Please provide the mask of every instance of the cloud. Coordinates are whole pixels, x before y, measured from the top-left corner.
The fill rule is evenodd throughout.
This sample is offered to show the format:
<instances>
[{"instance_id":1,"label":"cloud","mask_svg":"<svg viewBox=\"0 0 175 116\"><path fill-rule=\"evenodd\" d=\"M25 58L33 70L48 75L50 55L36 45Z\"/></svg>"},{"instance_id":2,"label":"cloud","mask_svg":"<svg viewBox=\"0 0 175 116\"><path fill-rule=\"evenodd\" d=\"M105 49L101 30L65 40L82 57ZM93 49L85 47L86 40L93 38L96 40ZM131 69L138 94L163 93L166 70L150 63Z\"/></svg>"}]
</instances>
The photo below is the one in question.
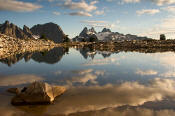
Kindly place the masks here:
<instances>
[{"instance_id":1,"label":"cloud","mask_svg":"<svg viewBox=\"0 0 175 116\"><path fill-rule=\"evenodd\" d=\"M163 7L162 9L169 12L169 13L173 13L174 15L175 11L175 6L169 6L167 7Z\"/></svg>"},{"instance_id":2,"label":"cloud","mask_svg":"<svg viewBox=\"0 0 175 116\"><path fill-rule=\"evenodd\" d=\"M157 75L159 73L157 71L153 70L145 70L145 71L138 69L135 73L142 76L148 75L146 76L151 75Z\"/></svg>"},{"instance_id":3,"label":"cloud","mask_svg":"<svg viewBox=\"0 0 175 116\"><path fill-rule=\"evenodd\" d=\"M168 5L175 4L175 1L173 0L145 0L150 2L151 2L159 6L166 5ZM144 1L144 0L107 0L105 1L110 2L116 1L119 3L117 4L131 3L138 3Z\"/></svg>"},{"instance_id":4,"label":"cloud","mask_svg":"<svg viewBox=\"0 0 175 116\"><path fill-rule=\"evenodd\" d=\"M89 20L85 20L83 21L79 21L82 23L93 24L100 23L104 24L102 23L108 23L105 21L101 21Z\"/></svg>"},{"instance_id":5,"label":"cloud","mask_svg":"<svg viewBox=\"0 0 175 116\"><path fill-rule=\"evenodd\" d=\"M100 76L103 76L105 73L105 71L101 70L86 69L84 70L67 71L58 71L54 72L54 75L58 76L57 77L61 76L61 80L59 81L62 81L68 88L73 86L74 85L78 84L79 85L86 85L87 83L92 84L97 84L99 83L95 80Z\"/></svg>"},{"instance_id":6,"label":"cloud","mask_svg":"<svg viewBox=\"0 0 175 116\"><path fill-rule=\"evenodd\" d=\"M85 16L92 17L92 15L91 14L87 12L79 11L80 12L75 12L69 13L69 15L74 16Z\"/></svg>"},{"instance_id":7,"label":"cloud","mask_svg":"<svg viewBox=\"0 0 175 116\"><path fill-rule=\"evenodd\" d=\"M40 8L42 8L42 6L40 5L34 4L29 2L25 2L14 0L0 0L0 10L3 11L1 10L9 11L24 12L31 12Z\"/></svg>"},{"instance_id":8,"label":"cloud","mask_svg":"<svg viewBox=\"0 0 175 116\"><path fill-rule=\"evenodd\" d=\"M167 72L160 75L160 76L168 78L166 77L175 77L175 72L173 71L169 71Z\"/></svg>"},{"instance_id":9,"label":"cloud","mask_svg":"<svg viewBox=\"0 0 175 116\"><path fill-rule=\"evenodd\" d=\"M113 28L117 25L113 24L110 24L110 23L106 21L102 21L90 20L83 20L85 21L80 21L81 23L85 23L89 26L94 27L98 27L103 28L101 27L105 28L103 27L108 28Z\"/></svg>"},{"instance_id":10,"label":"cloud","mask_svg":"<svg viewBox=\"0 0 175 116\"><path fill-rule=\"evenodd\" d=\"M60 15L62 13L54 11L53 14L56 15Z\"/></svg>"},{"instance_id":11,"label":"cloud","mask_svg":"<svg viewBox=\"0 0 175 116\"><path fill-rule=\"evenodd\" d=\"M94 14L99 15L103 15L105 13L104 10L100 10L102 11L98 10L94 12L96 13Z\"/></svg>"},{"instance_id":12,"label":"cloud","mask_svg":"<svg viewBox=\"0 0 175 116\"><path fill-rule=\"evenodd\" d=\"M160 35L160 34L164 34L168 37L166 38L174 38L175 26L175 22L174 24L175 20L175 16L173 15L171 16L165 17L165 18L161 20L160 24L157 24L151 28L147 29L149 30L144 30L144 32L139 35L143 36L147 36L152 37L156 39L159 39Z\"/></svg>"},{"instance_id":13,"label":"cloud","mask_svg":"<svg viewBox=\"0 0 175 116\"><path fill-rule=\"evenodd\" d=\"M35 75L22 74L20 75L16 75L10 76L0 77L1 82L0 80L0 86L12 86L24 84L29 83L31 83L35 81L39 81L43 80L43 78Z\"/></svg>"},{"instance_id":14,"label":"cloud","mask_svg":"<svg viewBox=\"0 0 175 116\"><path fill-rule=\"evenodd\" d=\"M109 65L110 64L119 65L119 62L117 62L121 59L117 58L107 58L103 59L95 59L84 64L82 65L87 66L103 65Z\"/></svg>"},{"instance_id":15,"label":"cloud","mask_svg":"<svg viewBox=\"0 0 175 116\"><path fill-rule=\"evenodd\" d=\"M154 3L155 3L160 6L167 4L170 5L171 4L175 4L175 1L173 0L150 0Z\"/></svg>"},{"instance_id":16,"label":"cloud","mask_svg":"<svg viewBox=\"0 0 175 116\"><path fill-rule=\"evenodd\" d=\"M153 15L159 13L161 11L158 9L141 9L143 10L139 10L135 12L139 15L148 14Z\"/></svg>"},{"instance_id":17,"label":"cloud","mask_svg":"<svg viewBox=\"0 0 175 116\"><path fill-rule=\"evenodd\" d=\"M74 10L82 10L88 12L90 12L97 9L98 8L94 5L99 2L97 1L93 1L89 3L91 4L89 4L85 2L87 1L83 0L79 2L74 2L71 0L67 0L63 3L65 4L61 4L62 7Z\"/></svg>"},{"instance_id":18,"label":"cloud","mask_svg":"<svg viewBox=\"0 0 175 116\"><path fill-rule=\"evenodd\" d=\"M57 102L48 109L49 113L56 115L57 114L68 115L73 113L93 111L97 111L101 110L102 112L106 109L115 108L125 106L134 106L138 108L143 108L144 104L148 102L153 102L155 103L161 101L165 99L170 99L175 100L175 90L174 92L175 86L175 80L169 79L163 79L158 78L151 80L151 81L148 85L141 84L137 82L126 82L119 85L110 85L110 84L103 86L87 86L71 87L68 92L64 94L64 97L60 97L58 102ZM164 104L160 105L160 104L156 106L157 109L161 109ZM147 105L147 108L151 107L153 105Z\"/></svg>"},{"instance_id":19,"label":"cloud","mask_svg":"<svg viewBox=\"0 0 175 116\"><path fill-rule=\"evenodd\" d=\"M140 0L121 0L125 3L136 3L140 2Z\"/></svg>"}]
</instances>

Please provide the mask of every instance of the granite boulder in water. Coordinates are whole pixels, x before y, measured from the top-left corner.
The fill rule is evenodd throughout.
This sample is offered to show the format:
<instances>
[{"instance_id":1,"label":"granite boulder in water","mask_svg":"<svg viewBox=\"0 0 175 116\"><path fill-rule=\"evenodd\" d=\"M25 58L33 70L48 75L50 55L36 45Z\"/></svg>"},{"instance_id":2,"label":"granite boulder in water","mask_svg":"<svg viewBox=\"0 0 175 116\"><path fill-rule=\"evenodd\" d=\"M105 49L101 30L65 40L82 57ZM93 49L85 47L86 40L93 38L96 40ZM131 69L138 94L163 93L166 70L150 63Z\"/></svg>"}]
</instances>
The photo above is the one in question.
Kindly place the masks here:
<instances>
[{"instance_id":1,"label":"granite boulder in water","mask_svg":"<svg viewBox=\"0 0 175 116\"><path fill-rule=\"evenodd\" d=\"M59 96L64 93L66 89L64 87L60 86L50 85L46 83L42 82L35 82L29 85L30 86L25 87L18 93L16 93L16 96L12 99L11 103L14 105L18 105L33 104L49 104L53 102L55 98L55 97Z\"/></svg>"}]
</instances>

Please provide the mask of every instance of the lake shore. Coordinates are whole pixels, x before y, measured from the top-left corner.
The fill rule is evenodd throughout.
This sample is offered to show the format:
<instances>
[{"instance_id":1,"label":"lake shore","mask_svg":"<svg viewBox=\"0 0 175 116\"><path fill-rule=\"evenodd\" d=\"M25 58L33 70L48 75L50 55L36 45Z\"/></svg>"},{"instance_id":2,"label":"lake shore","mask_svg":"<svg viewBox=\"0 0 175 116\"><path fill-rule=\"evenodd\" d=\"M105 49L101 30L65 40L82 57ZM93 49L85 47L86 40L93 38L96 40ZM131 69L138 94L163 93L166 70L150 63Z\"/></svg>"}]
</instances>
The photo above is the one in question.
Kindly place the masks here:
<instances>
[{"instance_id":1,"label":"lake shore","mask_svg":"<svg viewBox=\"0 0 175 116\"><path fill-rule=\"evenodd\" d=\"M169 51L174 52L175 50L175 40L135 40L129 41L125 40L127 41L123 41L107 42L75 42L67 44L67 47L81 48L86 47L90 48L92 51L96 50L100 51L117 52L123 52L121 51L127 52L131 52L136 51L134 52L149 53L163 52L167 52Z\"/></svg>"},{"instance_id":2,"label":"lake shore","mask_svg":"<svg viewBox=\"0 0 175 116\"><path fill-rule=\"evenodd\" d=\"M48 51L54 48L55 47L66 47L64 48L72 47L77 49L82 48L86 48L86 47L90 48L91 51L97 50L99 51L118 52L123 52L121 51L128 52L133 52L133 51L137 52L146 53L165 52L171 51L174 52L175 50L175 40L133 40L129 41L125 40L126 41L104 42L71 42L59 43L55 43L52 41L48 40L44 40L40 39L41 40L36 40L32 39L28 40L17 39L3 34L0 34L0 58L4 58L12 56L16 54L17 54L28 52L43 51Z\"/></svg>"}]
</instances>

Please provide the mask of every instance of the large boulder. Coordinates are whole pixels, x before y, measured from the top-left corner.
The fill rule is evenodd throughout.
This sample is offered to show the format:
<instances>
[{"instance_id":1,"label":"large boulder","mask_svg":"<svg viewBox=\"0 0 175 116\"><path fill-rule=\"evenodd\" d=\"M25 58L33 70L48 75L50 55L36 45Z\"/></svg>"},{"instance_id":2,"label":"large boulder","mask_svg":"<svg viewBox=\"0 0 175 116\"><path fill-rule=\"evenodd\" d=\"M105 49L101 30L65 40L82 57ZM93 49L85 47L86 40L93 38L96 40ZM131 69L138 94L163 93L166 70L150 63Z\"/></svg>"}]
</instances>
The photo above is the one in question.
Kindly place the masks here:
<instances>
[{"instance_id":1,"label":"large boulder","mask_svg":"<svg viewBox=\"0 0 175 116\"><path fill-rule=\"evenodd\" d=\"M55 98L55 97L59 96L64 93L66 89L65 88L65 87L60 86L50 85L46 83L42 82L36 82L32 83L28 86L23 88L20 92L17 92L15 97L11 99L13 100L10 102L14 105L18 105L35 104L49 104L53 102Z\"/></svg>"}]
</instances>

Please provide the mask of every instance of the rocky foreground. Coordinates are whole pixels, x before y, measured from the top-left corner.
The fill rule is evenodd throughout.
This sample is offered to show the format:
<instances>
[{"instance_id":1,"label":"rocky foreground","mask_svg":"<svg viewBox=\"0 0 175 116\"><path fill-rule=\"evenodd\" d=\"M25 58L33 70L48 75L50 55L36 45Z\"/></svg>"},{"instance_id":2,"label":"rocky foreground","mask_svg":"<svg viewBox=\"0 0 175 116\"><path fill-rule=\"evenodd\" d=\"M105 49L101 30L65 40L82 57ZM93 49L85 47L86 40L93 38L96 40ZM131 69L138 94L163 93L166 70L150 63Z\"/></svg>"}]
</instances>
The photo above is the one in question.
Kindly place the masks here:
<instances>
[{"instance_id":1,"label":"rocky foreground","mask_svg":"<svg viewBox=\"0 0 175 116\"><path fill-rule=\"evenodd\" d=\"M55 47L55 46L59 46L59 44L55 44L53 41L47 40L41 40L29 39L27 40L14 38L3 34L0 34L0 58L3 58L11 56L15 54L23 53L28 52L40 51L49 50Z\"/></svg>"},{"instance_id":2,"label":"rocky foreground","mask_svg":"<svg viewBox=\"0 0 175 116\"><path fill-rule=\"evenodd\" d=\"M62 86L50 85L48 83L40 82L34 82L28 85L29 86L22 88L20 91L20 88L12 88L8 89L8 92L17 94L13 97L13 98L11 102L14 105L20 105L37 104L49 104L53 102L55 98L56 97L62 95L66 90L66 88Z\"/></svg>"}]
</instances>

